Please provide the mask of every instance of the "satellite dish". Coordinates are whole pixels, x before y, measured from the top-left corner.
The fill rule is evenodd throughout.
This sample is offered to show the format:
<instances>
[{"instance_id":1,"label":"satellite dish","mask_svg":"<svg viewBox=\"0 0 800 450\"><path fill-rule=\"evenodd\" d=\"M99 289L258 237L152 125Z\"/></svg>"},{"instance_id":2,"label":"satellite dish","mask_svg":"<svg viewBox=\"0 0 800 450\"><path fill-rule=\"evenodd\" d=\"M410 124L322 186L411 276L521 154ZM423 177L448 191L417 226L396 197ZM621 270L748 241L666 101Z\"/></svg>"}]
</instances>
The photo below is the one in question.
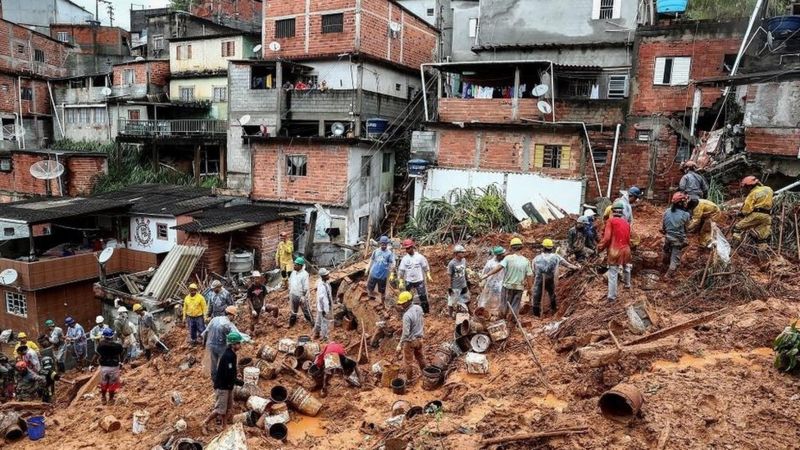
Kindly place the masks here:
<instances>
[{"instance_id":1,"label":"satellite dish","mask_svg":"<svg viewBox=\"0 0 800 450\"><path fill-rule=\"evenodd\" d=\"M552 112L552 108L550 104L545 101L539 101L537 104L538 110L544 114L549 114Z\"/></svg>"},{"instance_id":2,"label":"satellite dish","mask_svg":"<svg viewBox=\"0 0 800 450\"><path fill-rule=\"evenodd\" d=\"M251 116L246 114L239 118L239 124L242 126L246 125L251 120Z\"/></svg>"},{"instance_id":3,"label":"satellite dish","mask_svg":"<svg viewBox=\"0 0 800 450\"><path fill-rule=\"evenodd\" d=\"M106 247L100 254L98 257L98 261L100 264L104 264L110 260L114 252L114 248L112 247Z\"/></svg>"},{"instance_id":4,"label":"satellite dish","mask_svg":"<svg viewBox=\"0 0 800 450\"><path fill-rule=\"evenodd\" d=\"M107 96L111 95L112 91L111 88L107 87L103 87L101 90L102 95Z\"/></svg>"},{"instance_id":5,"label":"satellite dish","mask_svg":"<svg viewBox=\"0 0 800 450\"><path fill-rule=\"evenodd\" d=\"M261 44L257 44L259 45L254 46L252 50L254 54L255 53L259 53L262 49L263 48Z\"/></svg>"},{"instance_id":6,"label":"satellite dish","mask_svg":"<svg viewBox=\"0 0 800 450\"><path fill-rule=\"evenodd\" d=\"M280 50L281 46L277 41L274 41L269 44L269 48L271 51L276 52Z\"/></svg>"},{"instance_id":7,"label":"satellite dish","mask_svg":"<svg viewBox=\"0 0 800 450\"><path fill-rule=\"evenodd\" d=\"M144 61L145 59L145 58L141 56L137 56L134 61L141 62L139 61Z\"/></svg>"},{"instance_id":8,"label":"satellite dish","mask_svg":"<svg viewBox=\"0 0 800 450\"><path fill-rule=\"evenodd\" d=\"M35 178L43 180L48 180L57 178L63 174L65 170L64 166L60 163L53 160L44 160L34 163L30 168L30 173Z\"/></svg>"},{"instance_id":9,"label":"satellite dish","mask_svg":"<svg viewBox=\"0 0 800 450\"><path fill-rule=\"evenodd\" d=\"M8 268L0 272L0 285L4 285L6 286L11 285L17 280L18 276L18 272L16 270Z\"/></svg>"},{"instance_id":10,"label":"satellite dish","mask_svg":"<svg viewBox=\"0 0 800 450\"><path fill-rule=\"evenodd\" d=\"M549 89L548 85L544 84L539 84L533 88L532 93L535 97L540 97L546 94L549 90Z\"/></svg>"},{"instance_id":11,"label":"satellite dish","mask_svg":"<svg viewBox=\"0 0 800 450\"><path fill-rule=\"evenodd\" d=\"M332 124L331 129L331 133L335 136L341 136L344 134L345 130L345 125L340 122L336 122Z\"/></svg>"}]
</instances>

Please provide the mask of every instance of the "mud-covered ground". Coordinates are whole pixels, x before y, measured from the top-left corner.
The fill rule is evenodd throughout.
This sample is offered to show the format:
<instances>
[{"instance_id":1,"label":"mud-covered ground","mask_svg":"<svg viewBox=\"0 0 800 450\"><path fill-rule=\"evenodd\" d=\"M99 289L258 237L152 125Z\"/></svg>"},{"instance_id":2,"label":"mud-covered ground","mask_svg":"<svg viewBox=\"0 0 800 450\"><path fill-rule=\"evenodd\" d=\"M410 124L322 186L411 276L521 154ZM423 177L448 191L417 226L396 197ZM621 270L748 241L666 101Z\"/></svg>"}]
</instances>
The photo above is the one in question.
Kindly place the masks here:
<instances>
[{"instance_id":1,"label":"mud-covered ground","mask_svg":"<svg viewBox=\"0 0 800 450\"><path fill-rule=\"evenodd\" d=\"M467 449L480 447L482 439L568 427L587 426L587 433L504 444L506 448L603 448L758 449L799 447L800 387L797 377L774 370L771 341L787 324L800 318L798 262L744 248L738 251L729 271L744 272L761 291L757 297L733 283L710 294L700 292L690 280L704 269L708 253L693 240L676 279L664 281L660 264L660 209L647 205L637 208L634 230L640 237L632 290L622 290L618 304L605 301L605 278L593 263L578 273L563 271L559 284L559 311L543 320L525 314L522 319L544 371L536 366L519 330L513 329L509 341L488 349L489 374L469 375L462 357L453 362L443 387L425 392L418 380L405 395L395 395L390 388L373 386L370 366L380 360L395 361L396 337L369 351L369 363L358 366L366 385L357 390L336 379L319 415L311 418L292 411L287 442L272 441L260 428L246 427L248 448L378 448L391 438L390 447ZM48 416L46 439L36 442L24 440L10 445L12 449L57 448L151 449L175 422L183 418L189 426L181 435L207 442L212 436L202 436L200 424L214 403L211 383L202 366L203 350L185 345L186 329L178 327L164 339L174 350L168 359L158 358L139 367L123 370L124 387L115 406L102 407L96 391L68 406L68 384L60 384L60 401ZM694 318L705 312L731 307L712 320L657 342L665 344L659 352L637 356L629 355L605 367L591 368L577 360L572 343L595 341L597 348L615 348L607 332L610 322L622 344L637 337L626 325L625 305L645 301L660 320L648 333ZM451 256L449 247L442 245L423 249L433 269L432 314L426 317L425 354L429 360L441 343L453 339L453 321L442 313L447 287L446 264ZM626 424L603 418L598 407L599 395L622 381L640 388L645 400L639 417ZM276 347L279 338L311 335L311 327L301 320L295 328L287 328L288 306L283 292L270 297L281 307L279 319L263 318L255 344L245 345L239 358L254 357L263 343ZM385 425L397 400L420 406L437 399L445 405L441 414L416 416L403 422L399 430ZM538 252L536 242L545 237L563 239L570 224L564 220L522 232L528 257ZM469 265L476 272L482 268L491 245L507 243L508 235L486 236L467 244ZM274 380L260 380L264 393L277 383L290 388L310 381L285 370ZM339 328L333 331L332 338L349 346L358 344L361 331ZM133 411L143 409L150 413L145 434L131 433ZM122 430L105 434L98 422L110 413L122 421ZM236 323L247 331L250 319L243 307ZM178 365L192 355L199 362L184 371ZM565 319L554 333L544 332L544 326ZM173 403L173 392L178 392L182 402ZM244 403L236 403L236 412L245 411ZM357 295L363 281L352 288ZM71 373L65 377L74 379L81 374ZM473 300L481 288L474 286Z\"/></svg>"}]
</instances>

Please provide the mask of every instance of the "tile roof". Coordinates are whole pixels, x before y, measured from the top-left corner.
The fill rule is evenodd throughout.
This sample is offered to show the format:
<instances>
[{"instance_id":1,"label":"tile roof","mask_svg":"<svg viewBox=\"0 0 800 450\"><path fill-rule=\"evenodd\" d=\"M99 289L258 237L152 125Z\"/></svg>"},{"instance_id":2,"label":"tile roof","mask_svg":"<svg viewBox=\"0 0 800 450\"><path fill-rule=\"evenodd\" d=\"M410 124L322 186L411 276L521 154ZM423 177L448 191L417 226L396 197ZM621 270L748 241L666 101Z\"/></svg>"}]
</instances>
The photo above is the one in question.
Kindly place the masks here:
<instances>
[{"instance_id":1,"label":"tile roof","mask_svg":"<svg viewBox=\"0 0 800 450\"><path fill-rule=\"evenodd\" d=\"M303 214L296 210L262 205L247 204L227 207L210 209L193 216L195 221L173 227L176 229L192 233L221 234L237 230L244 229L281 219L289 219L293 214Z\"/></svg>"},{"instance_id":2,"label":"tile roof","mask_svg":"<svg viewBox=\"0 0 800 450\"><path fill-rule=\"evenodd\" d=\"M153 184L142 184L129 186L120 190L97 195L93 198L118 200L131 205L130 212L134 214L143 214L169 216L176 216L220 205L230 201L231 197L212 195L211 189L192 186Z\"/></svg>"},{"instance_id":3,"label":"tile roof","mask_svg":"<svg viewBox=\"0 0 800 450\"><path fill-rule=\"evenodd\" d=\"M0 220L5 220L32 224L49 222L55 220L117 209L124 211L129 206L124 202L113 199L70 197L37 197L30 199L10 203L0 204Z\"/></svg>"}]
</instances>

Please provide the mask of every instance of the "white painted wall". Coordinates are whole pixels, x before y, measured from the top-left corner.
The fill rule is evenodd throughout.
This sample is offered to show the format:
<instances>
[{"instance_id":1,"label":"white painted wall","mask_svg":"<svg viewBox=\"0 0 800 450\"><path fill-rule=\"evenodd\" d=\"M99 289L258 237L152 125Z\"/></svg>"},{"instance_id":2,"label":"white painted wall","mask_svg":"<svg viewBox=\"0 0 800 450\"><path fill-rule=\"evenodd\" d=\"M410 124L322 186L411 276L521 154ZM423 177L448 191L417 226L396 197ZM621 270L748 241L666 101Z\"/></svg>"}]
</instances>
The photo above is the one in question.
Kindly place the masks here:
<instances>
[{"instance_id":1,"label":"white painted wall","mask_svg":"<svg viewBox=\"0 0 800 450\"><path fill-rule=\"evenodd\" d=\"M579 214L582 202L585 182L581 180L570 180L550 178L539 174L524 174L469 170L433 168L428 170L425 177L418 178L416 182L414 204L415 208L423 198L443 198L452 190L458 188L483 188L495 183L505 195L506 200L517 218L521 220L528 218L521 207L530 201L535 204L542 201L542 196L559 205L570 214Z\"/></svg>"},{"instance_id":2,"label":"white painted wall","mask_svg":"<svg viewBox=\"0 0 800 450\"><path fill-rule=\"evenodd\" d=\"M170 251L177 242L177 230L171 228L177 225L176 218L170 218L150 216L132 216L130 220L130 238L128 247L132 249L152 253L164 253ZM165 224L167 228L167 239L159 239L157 233L157 228L158 224Z\"/></svg>"},{"instance_id":3,"label":"white painted wall","mask_svg":"<svg viewBox=\"0 0 800 450\"><path fill-rule=\"evenodd\" d=\"M363 89L370 92L374 92L401 98L407 98L409 85L418 91L422 85L418 74L413 75L373 64L365 63L363 71ZM351 64L346 58L338 61L327 61L307 63L315 69L311 74L318 76L318 82L327 81L328 87L335 90L352 90L358 85L358 70L356 64ZM397 89L396 84L400 84L400 90Z\"/></svg>"}]
</instances>

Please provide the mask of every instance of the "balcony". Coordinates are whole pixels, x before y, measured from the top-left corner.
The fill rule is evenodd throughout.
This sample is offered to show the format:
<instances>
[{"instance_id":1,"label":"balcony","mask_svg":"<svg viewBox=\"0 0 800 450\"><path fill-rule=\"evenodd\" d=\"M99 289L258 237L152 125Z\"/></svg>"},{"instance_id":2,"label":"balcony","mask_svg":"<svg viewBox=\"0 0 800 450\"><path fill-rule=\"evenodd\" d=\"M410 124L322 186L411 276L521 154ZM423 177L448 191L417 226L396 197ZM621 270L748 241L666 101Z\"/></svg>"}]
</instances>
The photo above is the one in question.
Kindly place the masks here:
<instances>
[{"instance_id":1,"label":"balcony","mask_svg":"<svg viewBox=\"0 0 800 450\"><path fill-rule=\"evenodd\" d=\"M83 88L68 88L55 90L54 95L56 104L65 104L69 105L78 104L89 104L106 103L107 96L102 93L103 87L85 87Z\"/></svg>"},{"instance_id":2,"label":"balcony","mask_svg":"<svg viewBox=\"0 0 800 450\"><path fill-rule=\"evenodd\" d=\"M82 281L99 278L99 267L95 253L84 253L71 256L43 259L33 262L27 262L4 258L0 258L4 267L15 269L18 273L19 277L16 285L25 290L30 291ZM157 265L156 255L149 253L123 248L117 248L106 266L106 275L124 272L129 273L141 271Z\"/></svg>"},{"instance_id":3,"label":"balcony","mask_svg":"<svg viewBox=\"0 0 800 450\"><path fill-rule=\"evenodd\" d=\"M154 120L141 120L119 119L118 125L119 135L125 137L150 139L169 138L216 138L226 139L228 125L226 120L202 119Z\"/></svg>"},{"instance_id":4,"label":"balcony","mask_svg":"<svg viewBox=\"0 0 800 450\"><path fill-rule=\"evenodd\" d=\"M514 123L529 119L547 121L553 121L553 114L544 115L538 108L538 99L522 98L518 100L518 119L514 120L513 100L505 98L499 99L477 99L443 98L438 100L438 122L488 123ZM556 121L571 121L611 125L623 122L626 102L622 100L556 99L554 110Z\"/></svg>"}]
</instances>

